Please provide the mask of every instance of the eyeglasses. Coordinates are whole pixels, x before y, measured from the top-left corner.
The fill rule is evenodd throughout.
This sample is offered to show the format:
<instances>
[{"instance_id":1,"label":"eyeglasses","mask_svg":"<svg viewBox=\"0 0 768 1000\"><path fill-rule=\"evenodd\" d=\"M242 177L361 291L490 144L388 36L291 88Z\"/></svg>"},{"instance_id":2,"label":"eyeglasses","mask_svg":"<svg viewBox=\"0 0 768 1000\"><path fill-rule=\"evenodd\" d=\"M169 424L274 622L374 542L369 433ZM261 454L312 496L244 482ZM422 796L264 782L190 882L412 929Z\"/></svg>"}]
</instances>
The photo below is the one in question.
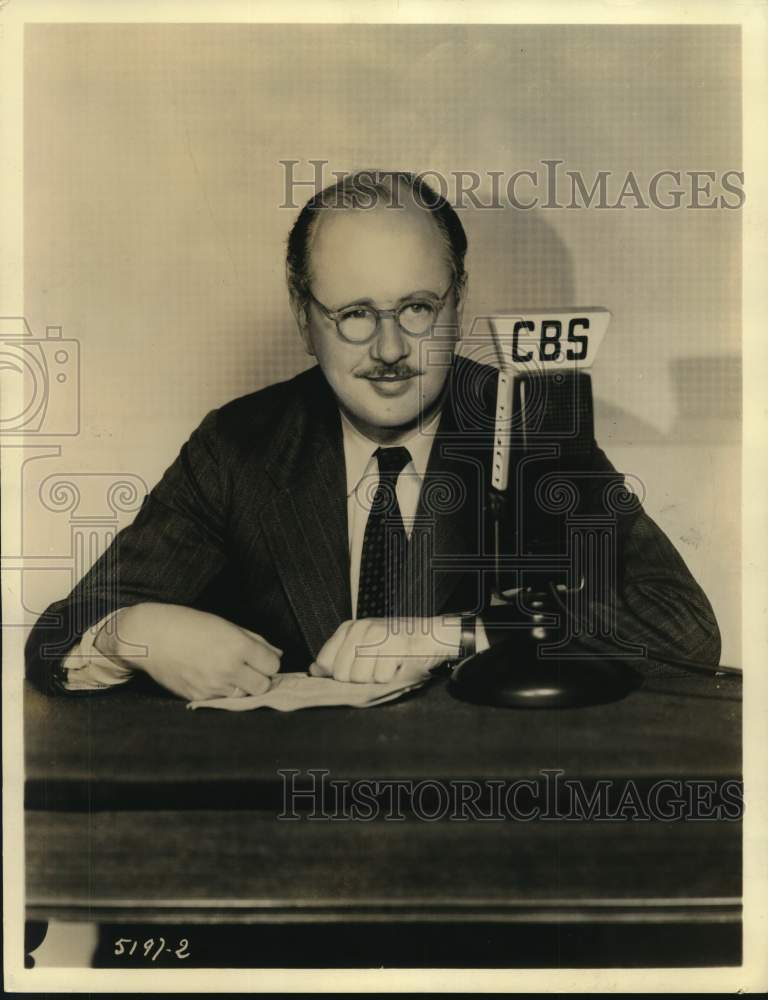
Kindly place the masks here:
<instances>
[{"instance_id":1,"label":"eyeglasses","mask_svg":"<svg viewBox=\"0 0 768 1000\"><path fill-rule=\"evenodd\" d=\"M379 329L382 316L393 316L401 330L412 336L423 336L430 333L454 285L454 281L440 298L428 293L406 299L394 309L379 309L369 304L353 304L334 311L329 309L310 292L309 296L327 317L334 322L341 338L350 343L362 344L372 339Z\"/></svg>"}]
</instances>

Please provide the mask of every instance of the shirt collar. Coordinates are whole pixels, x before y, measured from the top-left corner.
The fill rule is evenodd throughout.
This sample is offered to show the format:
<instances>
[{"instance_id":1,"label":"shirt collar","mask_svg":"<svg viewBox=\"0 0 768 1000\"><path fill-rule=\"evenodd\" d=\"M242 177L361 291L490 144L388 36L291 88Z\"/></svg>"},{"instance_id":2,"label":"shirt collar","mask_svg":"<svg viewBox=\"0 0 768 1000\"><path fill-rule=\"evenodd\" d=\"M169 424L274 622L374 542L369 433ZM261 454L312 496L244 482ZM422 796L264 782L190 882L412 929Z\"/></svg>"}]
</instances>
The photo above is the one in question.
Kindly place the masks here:
<instances>
[{"instance_id":1,"label":"shirt collar","mask_svg":"<svg viewBox=\"0 0 768 1000\"><path fill-rule=\"evenodd\" d=\"M347 494L348 498L357 488L372 462L375 463L374 453L380 445L363 435L340 410L346 471ZM402 438L392 442L386 447L399 446L407 447L411 457L411 462L406 468L416 473L422 481L425 475L433 443L439 424L440 412L437 412L426 425L418 427Z\"/></svg>"}]
</instances>

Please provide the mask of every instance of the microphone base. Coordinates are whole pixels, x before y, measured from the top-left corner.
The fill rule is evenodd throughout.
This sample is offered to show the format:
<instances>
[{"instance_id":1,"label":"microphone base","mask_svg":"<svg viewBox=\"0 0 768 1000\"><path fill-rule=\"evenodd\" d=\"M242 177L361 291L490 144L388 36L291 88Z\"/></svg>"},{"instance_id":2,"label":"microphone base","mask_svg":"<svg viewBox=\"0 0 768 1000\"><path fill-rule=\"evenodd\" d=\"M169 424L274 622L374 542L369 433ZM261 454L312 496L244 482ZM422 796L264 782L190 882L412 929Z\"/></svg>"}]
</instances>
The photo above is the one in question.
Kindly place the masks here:
<instances>
[{"instance_id":1,"label":"microphone base","mask_svg":"<svg viewBox=\"0 0 768 1000\"><path fill-rule=\"evenodd\" d=\"M454 698L470 703L520 709L559 709L591 706L619 701L641 686L643 677L627 663L617 659L537 657L536 642L509 641L501 643L460 663L449 680L449 691Z\"/></svg>"}]
</instances>

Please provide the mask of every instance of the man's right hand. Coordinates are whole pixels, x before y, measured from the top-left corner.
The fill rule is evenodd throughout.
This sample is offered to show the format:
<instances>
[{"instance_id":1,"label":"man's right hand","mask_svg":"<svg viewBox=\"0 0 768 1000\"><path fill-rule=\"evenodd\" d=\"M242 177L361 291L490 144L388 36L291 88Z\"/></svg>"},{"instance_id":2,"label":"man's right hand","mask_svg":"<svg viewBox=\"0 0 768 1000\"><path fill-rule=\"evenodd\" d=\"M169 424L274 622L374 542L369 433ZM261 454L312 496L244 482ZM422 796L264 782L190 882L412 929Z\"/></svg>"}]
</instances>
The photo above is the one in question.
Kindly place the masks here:
<instances>
[{"instance_id":1,"label":"man's right hand","mask_svg":"<svg viewBox=\"0 0 768 1000\"><path fill-rule=\"evenodd\" d=\"M96 638L95 647L102 654L123 664L145 672L158 683L182 698L196 700L247 694L260 695L270 688L271 679L279 670L281 652L257 634L212 614L177 605L154 603L145 603L121 609L115 617L114 628L102 631Z\"/></svg>"}]
</instances>

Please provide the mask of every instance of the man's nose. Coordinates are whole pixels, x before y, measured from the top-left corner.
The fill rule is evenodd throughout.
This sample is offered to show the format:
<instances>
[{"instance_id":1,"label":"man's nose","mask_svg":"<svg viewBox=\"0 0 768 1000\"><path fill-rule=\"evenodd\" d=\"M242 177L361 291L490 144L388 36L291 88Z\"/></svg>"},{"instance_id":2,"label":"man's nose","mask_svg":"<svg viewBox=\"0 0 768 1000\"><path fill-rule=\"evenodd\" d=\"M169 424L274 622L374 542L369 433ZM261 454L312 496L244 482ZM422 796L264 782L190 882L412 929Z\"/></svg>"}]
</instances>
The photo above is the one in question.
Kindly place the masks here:
<instances>
[{"instance_id":1,"label":"man's nose","mask_svg":"<svg viewBox=\"0 0 768 1000\"><path fill-rule=\"evenodd\" d=\"M371 345L371 354L374 359L389 365L393 365L411 353L411 347L407 338L394 317L388 316L381 316L379 330Z\"/></svg>"}]
</instances>

